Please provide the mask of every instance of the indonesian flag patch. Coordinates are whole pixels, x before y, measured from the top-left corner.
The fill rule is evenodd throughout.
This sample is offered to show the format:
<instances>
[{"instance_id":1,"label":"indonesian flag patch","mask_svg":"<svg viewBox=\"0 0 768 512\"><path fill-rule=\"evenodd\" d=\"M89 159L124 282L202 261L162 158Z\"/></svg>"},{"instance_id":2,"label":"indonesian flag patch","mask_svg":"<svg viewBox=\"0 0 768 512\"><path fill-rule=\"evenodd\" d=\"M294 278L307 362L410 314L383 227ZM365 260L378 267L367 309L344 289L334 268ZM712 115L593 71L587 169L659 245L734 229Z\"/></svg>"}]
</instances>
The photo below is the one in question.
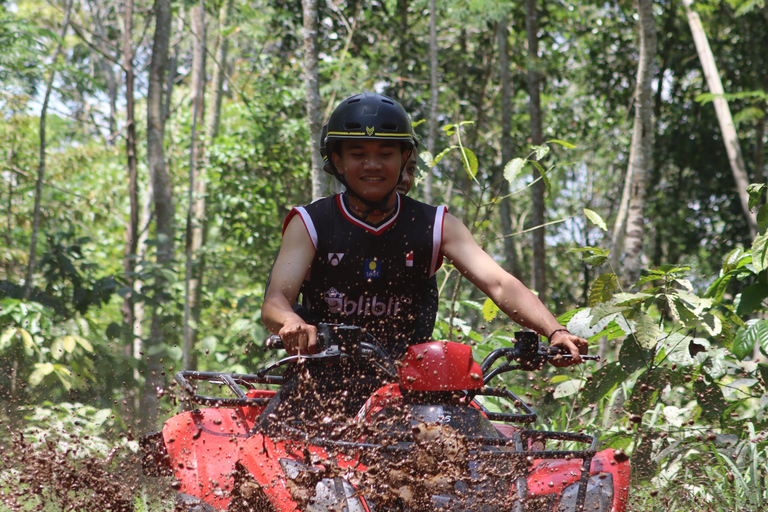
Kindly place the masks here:
<instances>
[{"instance_id":1,"label":"indonesian flag patch","mask_svg":"<svg viewBox=\"0 0 768 512\"><path fill-rule=\"evenodd\" d=\"M406 254L405 262L405 266L408 267L413 267L413 251L410 251L410 252Z\"/></svg>"}]
</instances>

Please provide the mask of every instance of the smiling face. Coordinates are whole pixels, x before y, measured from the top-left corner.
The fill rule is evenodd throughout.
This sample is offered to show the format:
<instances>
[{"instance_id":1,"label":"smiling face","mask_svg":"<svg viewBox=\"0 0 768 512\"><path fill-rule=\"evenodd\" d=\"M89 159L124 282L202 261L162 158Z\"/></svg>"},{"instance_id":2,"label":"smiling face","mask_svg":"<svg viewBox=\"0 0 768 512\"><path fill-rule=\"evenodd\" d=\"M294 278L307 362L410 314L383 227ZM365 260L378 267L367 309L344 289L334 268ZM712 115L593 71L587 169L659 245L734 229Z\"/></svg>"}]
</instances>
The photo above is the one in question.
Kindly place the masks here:
<instances>
[{"instance_id":1,"label":"smiling face","mask_svg":"<svg viewBox=\"0 0 768 512\"><path fill-rule=\"evenodd\" d=\"M409 152L402 150L400 142L396 141L370 139L352 139L342 141L339 153L335 152L331 155L335 166L339 173L343 175L349 187L362 197L370 201L380 201L392 190L396 187L402 166L408 158ZM395 202L394 193L389 200Z\"/></svg>"}]
</instances>

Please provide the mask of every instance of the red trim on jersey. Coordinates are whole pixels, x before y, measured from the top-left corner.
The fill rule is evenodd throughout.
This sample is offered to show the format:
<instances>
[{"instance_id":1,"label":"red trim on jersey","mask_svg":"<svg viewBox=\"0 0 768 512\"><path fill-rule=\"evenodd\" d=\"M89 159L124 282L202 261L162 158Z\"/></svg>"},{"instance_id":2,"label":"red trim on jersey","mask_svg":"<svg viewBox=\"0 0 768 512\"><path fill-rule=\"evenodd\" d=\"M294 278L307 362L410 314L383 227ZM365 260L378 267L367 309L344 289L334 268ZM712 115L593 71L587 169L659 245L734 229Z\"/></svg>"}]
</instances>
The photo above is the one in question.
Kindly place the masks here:
<instances>
[{"instance_id":1,"label":"red trim on jersey","mask_svg":"<svg viewBox=\"0 0 768 512\"><path fill-rule=\"evenodd\" d=\"M383 233L390 226L395 222L399 215L401 207L399 194L396 194L397 200L396 210L393 216L381 225L375 226L368 224L354 216L346 207L342 198L342 194L338 194L336 197L337 204L344 217L350 222L372 234L379 235Z\"/></svg>"},{"instance_id":2,"label":"red trim on jersey","mask_svg":"<svg viewBox=\"0 0 768 512\"><path fill-rule=\"evenodd\" d=\"M284 235L286 229L291 220L297 215L300 217L315 250L317 251L318 235L310 216L304 207L295 207L290 211L285 220L283 226L282 235Z\"/></svg>"}]
</instances>

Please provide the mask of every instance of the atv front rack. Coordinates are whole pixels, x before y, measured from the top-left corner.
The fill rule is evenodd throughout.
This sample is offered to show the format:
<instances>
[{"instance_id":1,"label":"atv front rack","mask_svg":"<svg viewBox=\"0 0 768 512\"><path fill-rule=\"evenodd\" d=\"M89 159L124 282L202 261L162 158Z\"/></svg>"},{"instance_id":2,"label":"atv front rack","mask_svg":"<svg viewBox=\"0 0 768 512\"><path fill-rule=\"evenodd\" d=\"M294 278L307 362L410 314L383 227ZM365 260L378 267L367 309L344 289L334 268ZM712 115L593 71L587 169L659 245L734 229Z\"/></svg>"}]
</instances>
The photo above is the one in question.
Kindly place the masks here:
<instances>
[{"instance_id":1,"label":"atv front rack","mask_svg":"<svg viewBox=\"0 0 768 512\"><path fill-rule=\"evenodd\" d=\"M280 385L284 384L284 377L277 375L240 374L221 372L180 371L175 375L175 379L188 395L191 402L197 404L216 407L255 406L266 406L270 399L269 397L248 397L242 388L254 389L254 384L262 384ZM206 396L198 393L196 388L189 381L202 381L217 385L226 385L234 393L235 397L220 397Z\"/></svg>"}]
</instances>

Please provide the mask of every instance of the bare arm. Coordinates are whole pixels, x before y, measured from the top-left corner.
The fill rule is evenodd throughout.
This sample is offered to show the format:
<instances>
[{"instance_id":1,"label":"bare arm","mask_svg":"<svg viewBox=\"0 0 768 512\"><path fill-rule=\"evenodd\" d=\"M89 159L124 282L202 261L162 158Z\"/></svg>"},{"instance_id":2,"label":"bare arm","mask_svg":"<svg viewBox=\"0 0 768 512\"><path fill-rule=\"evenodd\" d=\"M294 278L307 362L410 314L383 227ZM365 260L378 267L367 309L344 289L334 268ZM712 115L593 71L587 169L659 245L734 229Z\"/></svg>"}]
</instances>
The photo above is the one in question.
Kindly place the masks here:
<instances>
[{"instance_id":1,"label":"bare arm","mask_svg":"<svg viewBox=\"0 0 768 512\"><path fill-rule=\"evenodd\" d=\"M286 350L290 353L311 353L316 351L316 328L306 322L294 312L292 306L298 296L302 283L315 255L315 249L300 217L296 215L289 223L284 233L280 251L273 267L271 279L262 308L262 320L270 331L281 336Z\"/></svg>"},{"instance_id":2,"label":"bare arm","mask_svg":"<svg viewBox=\"0 0 768 512\"><path fill-rule=\"evenodd\" d=\"M493 300L505 314L518 324L531 329L546 337L558 330L549 341L552 346L559 346L569 351L573 357L574 364L581 362L580 353L586 354L587 346L586 340L570 334L557 320L538 298L527 287L497 264L476 242L470 232L460 221L450 214L446 214L443 231L442 252L464 276Z\"/></svg>"}]
</instances>

